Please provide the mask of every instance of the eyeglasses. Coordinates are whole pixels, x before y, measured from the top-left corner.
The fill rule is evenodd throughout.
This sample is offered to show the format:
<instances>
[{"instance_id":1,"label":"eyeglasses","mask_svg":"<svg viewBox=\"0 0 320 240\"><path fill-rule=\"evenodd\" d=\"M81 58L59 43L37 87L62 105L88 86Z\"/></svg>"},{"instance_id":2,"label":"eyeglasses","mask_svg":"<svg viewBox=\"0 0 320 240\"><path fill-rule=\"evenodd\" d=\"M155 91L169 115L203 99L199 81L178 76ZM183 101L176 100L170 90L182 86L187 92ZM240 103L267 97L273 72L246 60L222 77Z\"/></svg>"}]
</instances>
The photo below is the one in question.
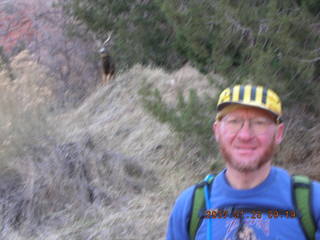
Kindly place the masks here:
<instances>
[{"instance_id":1,"label":"eyeglasses","mask_svg":"<svg viewBox=\"0 0 320 240\"><path fill-rule=\"evenodd\" d=\"M230 133L237 133L244 125L245 121L249 121L249 128L257 135L265 133L270 125L274 123L275 122L268 118L261 117L250 119L247 120L242 118L236 117L226 117L222 119L222 121L225 125Z\"/></svg>"}]
</instances>

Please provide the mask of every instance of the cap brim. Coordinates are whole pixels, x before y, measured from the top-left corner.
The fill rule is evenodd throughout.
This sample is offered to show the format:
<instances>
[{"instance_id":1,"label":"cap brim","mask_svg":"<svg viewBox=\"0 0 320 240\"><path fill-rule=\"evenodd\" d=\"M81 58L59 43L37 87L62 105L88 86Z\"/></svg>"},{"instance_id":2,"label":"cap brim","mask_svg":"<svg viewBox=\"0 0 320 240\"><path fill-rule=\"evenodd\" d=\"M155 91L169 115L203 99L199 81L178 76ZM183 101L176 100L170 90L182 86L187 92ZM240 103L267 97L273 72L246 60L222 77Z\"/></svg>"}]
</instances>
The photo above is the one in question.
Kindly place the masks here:
<instances>
[{"instance_id":1,"label":"cap brim","mask_svg":"<svg viewBox=\"0 0 320 240\"><path fill-rule=\"evenodd\" d=\"M239 106L251 107L263 110L271 114L274 118L276 122L282 122L281 117L280 115L266 108L260 106L260 105L251 104L245 103L225 102L221 104L220 104L217 109L217 115L216 119L220 118L220 120L223 116L232 111ZM231 109L226 109L226 107L231 106L231 105L236 107Z\"/></svg>"}]
</instances>

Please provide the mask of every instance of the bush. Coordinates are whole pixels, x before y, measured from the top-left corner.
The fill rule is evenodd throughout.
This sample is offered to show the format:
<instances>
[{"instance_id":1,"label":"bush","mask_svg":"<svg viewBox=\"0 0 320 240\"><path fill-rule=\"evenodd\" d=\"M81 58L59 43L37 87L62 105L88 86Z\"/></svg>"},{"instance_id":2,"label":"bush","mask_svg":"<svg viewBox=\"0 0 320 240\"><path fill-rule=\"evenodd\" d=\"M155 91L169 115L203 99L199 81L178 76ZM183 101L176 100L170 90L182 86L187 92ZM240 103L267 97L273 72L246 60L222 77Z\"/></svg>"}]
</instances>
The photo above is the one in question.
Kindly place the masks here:
<instances>
[{"instance_id":1,"label":"bush","mask_svg":"<svg viewBox=\"0 0 320 240\"><path fill-rule=\"evenodd\" d=\"M118 0L98 1L69 0L60 2L66 14L76 19L77 24L82 23L88 30L92 32L102 41L106 36L108 32L113 31L112 45L110 48L111 55L115 60L119 69L126 69L138 63L143 64L151 64L164 67L168 69L175 69L179 67L186 61L185 57L178 54L173 44L174 35L172 26L169 24L155 1L120 1Z\"/></svg>"},{"instance_id":2,"label":"bush","mask_svg":"<svg viewBox=\"0 0 320 240\"><path fill-rule=\"evenodd\" d=\"M193 142L195 146L201 147L201 152L205 157L209 154L213 154L217 152L213 145L211 128L214 120L213 117L213 109L216 109L214 104L216 101L212 98L208 97L199 97L197 93L194 89L189 90L189 96L186 100L181 91L178 92L177 102L175 106L169 106L162 99L160 91L157 89L152 90L152 85L144 83L139 92L140 96L141 94L143 104L146 110L163 123L168 123L173 131L177 133L182 140L187 140Z\"/></svg>"}]
</instances>

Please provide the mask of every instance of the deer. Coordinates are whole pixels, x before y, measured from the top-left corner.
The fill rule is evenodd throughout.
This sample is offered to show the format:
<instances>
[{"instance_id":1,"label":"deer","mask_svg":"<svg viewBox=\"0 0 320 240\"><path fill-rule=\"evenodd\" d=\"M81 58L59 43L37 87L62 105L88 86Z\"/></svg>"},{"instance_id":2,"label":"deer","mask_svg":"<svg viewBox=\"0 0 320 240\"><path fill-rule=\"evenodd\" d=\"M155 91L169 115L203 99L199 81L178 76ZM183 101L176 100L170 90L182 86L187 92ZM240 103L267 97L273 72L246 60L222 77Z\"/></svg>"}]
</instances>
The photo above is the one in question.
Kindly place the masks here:
<instances>
[{"instance_id":1,"label":"deer","mask_svg":"<svg viewBox=\"0 0 320 240\"><path fill-rule=\"evenodd\" d=\"M102 84L107 84L110 79L114 76L115 72L115 65L108 51L107 46L111 38L112 33L109 33L107 38L104 42L102 47L99 51L102 62L102 67L103 71L102 76Z\"/></svg>"}]
</instances>

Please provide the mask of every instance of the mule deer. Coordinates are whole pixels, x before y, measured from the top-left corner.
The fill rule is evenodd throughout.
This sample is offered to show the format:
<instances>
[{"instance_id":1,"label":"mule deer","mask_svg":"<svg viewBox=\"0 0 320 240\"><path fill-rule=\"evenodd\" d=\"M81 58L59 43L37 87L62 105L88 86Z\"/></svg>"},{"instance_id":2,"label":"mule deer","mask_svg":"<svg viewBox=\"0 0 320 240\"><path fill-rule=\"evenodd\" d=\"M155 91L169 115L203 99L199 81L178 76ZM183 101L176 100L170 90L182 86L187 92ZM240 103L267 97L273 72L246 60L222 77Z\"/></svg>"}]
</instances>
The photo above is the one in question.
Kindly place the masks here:
<instances>
[{"instance_id":1,"label":"mule deer","mask_svg":"<svg viewBox=\"0 0 320 240\"><path fill-rule=\"evenodd\" d=\"M112 34L110 33L105 41L104 40L103 46L99 51L102 62L103 73L102 76L102 83L105 84L112 78L115 72L115 65L111 57L107 48L107 46L110 40L111 40L111 36Z\"/></svg>"}]
</instances>

